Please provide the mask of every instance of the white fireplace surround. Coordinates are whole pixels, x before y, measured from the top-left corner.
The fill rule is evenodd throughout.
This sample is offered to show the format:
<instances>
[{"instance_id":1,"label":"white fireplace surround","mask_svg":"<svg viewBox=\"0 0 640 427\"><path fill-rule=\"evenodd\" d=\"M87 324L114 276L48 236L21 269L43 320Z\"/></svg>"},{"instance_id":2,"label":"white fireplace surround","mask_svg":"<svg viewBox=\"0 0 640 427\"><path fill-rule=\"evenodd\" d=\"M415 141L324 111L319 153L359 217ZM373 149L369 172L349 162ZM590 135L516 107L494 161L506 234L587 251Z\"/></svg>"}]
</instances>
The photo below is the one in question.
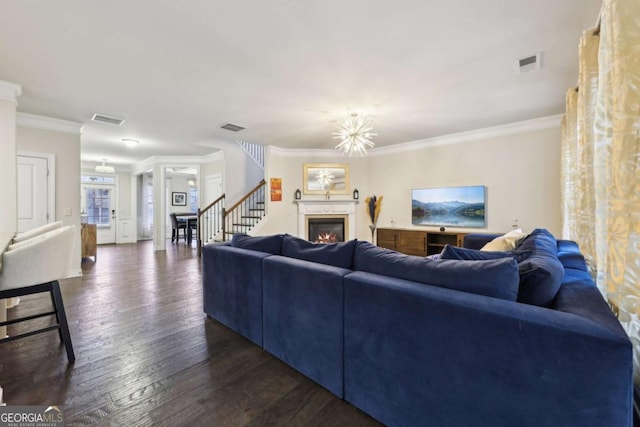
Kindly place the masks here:
<instances>
[{"instance_id":1,"label":"white fireplace surround","mask_svg":"<svg viewBox=\"0 0 640 427\"><path fill-rule=\"evenodd\" d=\"M348 219L347 230L349 235L345 236L345 240L350 240L355 239L356 226L355 221L355 208L356 202L350 200L346 201L334 200L300 200L296 202L298 206L298 238L307 239L306 232L306 226L307 216L319 217L324 216L346 215Z\"/></svg>"}]
</instances>

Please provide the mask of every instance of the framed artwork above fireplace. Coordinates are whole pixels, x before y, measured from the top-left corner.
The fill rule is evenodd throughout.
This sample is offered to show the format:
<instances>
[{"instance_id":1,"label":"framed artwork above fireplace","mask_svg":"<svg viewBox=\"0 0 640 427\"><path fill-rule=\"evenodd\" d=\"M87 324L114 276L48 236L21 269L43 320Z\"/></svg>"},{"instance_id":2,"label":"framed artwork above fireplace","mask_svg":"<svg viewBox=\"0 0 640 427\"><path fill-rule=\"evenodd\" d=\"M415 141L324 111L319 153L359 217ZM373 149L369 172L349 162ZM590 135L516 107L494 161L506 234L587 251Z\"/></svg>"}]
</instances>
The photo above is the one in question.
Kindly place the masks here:
<instances>
[{"instance_id":1,"label":"framed artwork above fireplace","mask_svg":"<svg viewBox=\"0 0 640 427\"><path fill-rule=\"evenodd\" d=\"M310 195L315 194L319 195L334 194L350 194L350 177L348 164L317 164L305 163L303 166L303 193Z\"/></svg>"}]
</instances>

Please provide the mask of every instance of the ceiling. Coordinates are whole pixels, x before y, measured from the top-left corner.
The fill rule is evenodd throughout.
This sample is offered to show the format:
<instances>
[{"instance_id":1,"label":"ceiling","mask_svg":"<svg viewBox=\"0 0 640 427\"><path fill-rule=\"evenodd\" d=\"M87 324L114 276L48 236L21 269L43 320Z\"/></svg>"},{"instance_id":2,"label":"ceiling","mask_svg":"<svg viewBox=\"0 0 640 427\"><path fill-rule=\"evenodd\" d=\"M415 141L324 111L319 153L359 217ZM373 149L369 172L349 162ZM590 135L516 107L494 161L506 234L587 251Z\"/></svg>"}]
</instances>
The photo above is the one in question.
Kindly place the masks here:
<instances>
[{"instance_id":1,"label":"ceiling","mask_svg":"<svg viewBox=\"0 0 640 427\"><path fill-rule=\"evenodd\" d=\"M156 155L201 155L210 153L216 141L241 140L287 148L334 148L332 135L338 120L352 110L372 117L378 147L562 113L565 90L577 82L578 41L582 31L595 26L602 0L403 0L374 2L362 0L181 1L169 0L111 0L107 2L80 0L40 1L4 0L0 8L0 79L21 84L24 93L18 99L18 111L84 123L82 142L82 161L98 161L104 158L115 164L129 164ZM522 74L516 73L516 59L542 51L542 69ZM90 121L95 112L127 120L121 127ZM237 133L218 128L227 121L247 128ZM126 148L121 138L135 138L141 142L134 148Z\"/></svg>"}]
</instances>

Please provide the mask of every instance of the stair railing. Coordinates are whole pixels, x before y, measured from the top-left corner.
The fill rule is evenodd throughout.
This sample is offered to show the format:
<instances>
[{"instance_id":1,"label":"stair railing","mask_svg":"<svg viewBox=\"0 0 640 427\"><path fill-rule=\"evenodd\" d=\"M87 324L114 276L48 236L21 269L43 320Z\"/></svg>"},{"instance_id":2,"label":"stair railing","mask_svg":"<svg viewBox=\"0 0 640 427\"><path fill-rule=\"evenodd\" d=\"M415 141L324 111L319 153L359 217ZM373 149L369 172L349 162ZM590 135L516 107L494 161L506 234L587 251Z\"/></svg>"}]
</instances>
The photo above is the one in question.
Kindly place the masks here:
<instances>
[{"instance_id":1,"label":"stair railing","mask_svg":"<svg viewBox=\"0 0 640 427\"><path fill-rule=\"evenodd\" d=\"M202 249L203 245L213 240L223 230L223 215L226 197L224 193L220 197L203 209L198 208L197 215L197 238L198 256L201 256Z\"/></svg>"},{"instance_id":2,"label":"stair railing","mask_svg":"<svg viewBox=\"0 0 640 427\"><path fill-rule=\"evenodd\" d=\"M262 219L266 214L265 194L266 182L263 178L259 184L229 209L223 209L222 236L222 240L225 241L234 234L241 233L246 233Z\"/></svg>"},{"instance_id":3,"label":"stair railing","mask_svg":"<svg viewBox=\"0 0 640 427\"><path fill-rule=\"evenodd\" d=\"M239 140L235 142L245 151L248 156L252 159L264 170L265 162L265 148L263 145L252 143L245 141Z\"/></svg>"}]
</instances>

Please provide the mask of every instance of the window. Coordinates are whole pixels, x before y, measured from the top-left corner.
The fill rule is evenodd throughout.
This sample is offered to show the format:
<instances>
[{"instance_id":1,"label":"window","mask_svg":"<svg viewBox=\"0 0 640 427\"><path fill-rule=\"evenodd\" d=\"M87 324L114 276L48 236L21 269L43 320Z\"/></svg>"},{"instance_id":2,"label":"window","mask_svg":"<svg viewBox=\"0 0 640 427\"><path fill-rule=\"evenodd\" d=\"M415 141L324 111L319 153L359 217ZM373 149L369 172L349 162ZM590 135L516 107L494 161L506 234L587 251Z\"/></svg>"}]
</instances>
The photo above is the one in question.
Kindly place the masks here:
<instances>
[{"instance_id":1,"label":"window","mask_svg":"<svg viewBox=\"0 0 640 427\"><path fill-rule=\"evenodd\" d=\"M110 189L94 188L87 188L85 193L86 199L86 207L87 221L89 224L110 225L110 221L111 217L110 212Z\"/></svg>"},{"instance_id":2,"label":"window","mask_svg":"<svg viewBox=\"0 0 640 427\"><path fill-rule=\"evenodd\" d=\"M193 186L192 185L189 189L189 204L191 212L196 212L198 208L197 193L197 188Z\"/></svg>"},{"instance_id":3,"label":"window","mask_svg":"<svg viewBox=\"0 0 640 427\"><path fill-rule=\"evenodd\" d=\"M81 182L90 183L103 183L112 184L115 182L115 178L112 176L95 176L83 175L81 179Z\"/></svg>"}]
</instances>

